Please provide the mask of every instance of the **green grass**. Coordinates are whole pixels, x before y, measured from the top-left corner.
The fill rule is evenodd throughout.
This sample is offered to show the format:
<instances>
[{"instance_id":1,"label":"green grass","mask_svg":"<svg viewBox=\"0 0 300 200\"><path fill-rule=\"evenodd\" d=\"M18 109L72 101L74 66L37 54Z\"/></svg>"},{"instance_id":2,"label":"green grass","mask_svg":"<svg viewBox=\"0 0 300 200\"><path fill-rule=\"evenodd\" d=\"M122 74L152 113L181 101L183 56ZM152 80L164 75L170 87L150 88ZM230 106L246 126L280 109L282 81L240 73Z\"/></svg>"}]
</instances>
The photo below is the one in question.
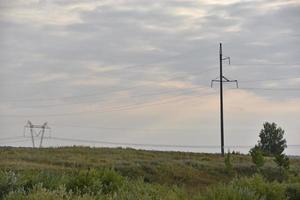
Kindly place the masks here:
<instances>
[{"instance_id":1,"label":"green grass","mask_svg":"<svg viewBox=\"0 0 300 200\"><path fill-rule=\"evenodd\" d=\"M2 198L9 199L42 199L57 199L85 199L212 199L239 199L243 196L255 199L267 198L262 195L273 189L265 185L276 185L280 195L285 198L288 194L298 197L299 188L298 183L300 179L300 159L291 159L290 171L286 174L282 183L276 182L276 180L283 180L282 176L271 158L267 158L265 166L261 169L262 178L252 177L257 172L251 161L251 157L246 155L231 155L233 171L229 174L224 165L224 158L217 154L170 152L151 151L116 148L63 147L59 148L45 148L39 149L2 147L0 151L0 189L2 193ZM254 186L259 183L259 188ZM247 179L242 177L251 177ZM251 180L255 181L254 185Z\"/></svg>"}]
</instances>

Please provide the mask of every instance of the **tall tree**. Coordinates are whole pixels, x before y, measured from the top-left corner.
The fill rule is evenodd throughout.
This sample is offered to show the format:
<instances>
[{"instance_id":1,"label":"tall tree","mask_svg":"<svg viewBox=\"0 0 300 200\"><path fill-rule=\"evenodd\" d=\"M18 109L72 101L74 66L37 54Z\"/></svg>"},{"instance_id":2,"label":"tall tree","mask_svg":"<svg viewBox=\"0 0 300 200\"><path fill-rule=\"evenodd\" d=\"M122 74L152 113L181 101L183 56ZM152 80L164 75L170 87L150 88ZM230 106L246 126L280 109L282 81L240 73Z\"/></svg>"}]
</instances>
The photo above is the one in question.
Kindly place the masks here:
<instances>
[{"instance_id":1,"label":"tall tree","mask_svg":"<svg viewBox=\"0 0 300 200\"><path fill-rule=\"evenodd\" d=\"M258 142L258 145L261 150L262 150L263 154L269 156L280 155L284 150L287 146L286 144L286 140L283 138L284 132L284 131L281 127L277 127L277 124L273 123L265 122L263 125L263 129L261 130L259 135L260 139Z\"/></svg>"}]
</instances>

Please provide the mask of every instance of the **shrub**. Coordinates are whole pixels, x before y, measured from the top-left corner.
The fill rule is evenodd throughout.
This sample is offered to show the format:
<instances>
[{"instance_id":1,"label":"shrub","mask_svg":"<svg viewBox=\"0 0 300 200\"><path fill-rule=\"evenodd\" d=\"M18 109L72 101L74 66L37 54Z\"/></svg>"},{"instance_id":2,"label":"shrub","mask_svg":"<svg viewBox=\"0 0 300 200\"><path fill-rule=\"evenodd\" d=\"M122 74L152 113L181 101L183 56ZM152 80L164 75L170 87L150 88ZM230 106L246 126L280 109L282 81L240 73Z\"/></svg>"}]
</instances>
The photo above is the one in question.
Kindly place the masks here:
<instances>
[{"instance_id":1,"label":"shrub","mask_svg":"<svg viewBox=\"0 0 300 200\"><path fill-rule=\"evenodd\" d=\"M277 182L268 182L264 180L261 176L257 175L250 178L235 179L227 185L221 184L218 185L209 189L198 197L199 200L211 200L209 199L218 200L245 200L249 199L258 200L280 200L285 199L285 185ZM290 190L288 195L295 195L295 190Z\"/></svg>"},{"instance_id":2,"label":"shrub","mask_svg":"<svg viewBox=\"0 0 300 200\"><path fill-rule=\"evenodd\" d=\"M123 183L124 178L116 172L113 170L109 169L99 170L94 169L90 170L81 170L78 174L71 177L69 179L66 184L66 187L68 191L73 191L81 194L88 193L90 192L95 194L100 193L104 193L104 194L117 192L116 191L119 189Z\"/></svg>"},{"instance_id":3,"label":"shrub","mask_svg":"<svg viewBox=\"0 0 300 200\"><path fill-rule=\"evenodd\" d=\"M275 155L275 159L274 160L279 168L281 172L282 171L290 169L289 168L289 159L287 155L286 157L286 155L282 153L282 154Z\"/></svg>"},{"instance_id":4,"label":"shrub","mask_svg":"<svg viewBox=\"0 0 300 200\"><path fill-rule=\"evenodd\" d=\"M88 176L88 172L85 170L81 170L76 174L72 174L69 178L66 184L66 187L67 191L73 191L79 193L84 193L88 192L88 187L91 186L91 182L92 182L90 177Z\"/></svg>"},{"instance_id":5,"label":"shrub","mask_svg":"<svg viewBox=\"0 0 300 200\"><path fill-rule=\"evenodd\" d=\"M246 187L242 187L230 184L231 185L226 185L228 186L221 184L223 185L219 185L207 190L206 192L202 194L197 198L195 199L200 200L260 200L259 195L258 195L253 191Z\"/></svg>"},{"instance_id":6,"label":"shrub","mask_svg":"<svg viewBox=\"0 0 300 200\"><path fill-rule=\"evenodd\" d=\"M183 191L176 187L172 188L168 188L170 187L154 184L145 183L141 178L134 181L128 181L123 185L114 198L114 199L119 200L163 200L161 199L168 200L183 200L188 199L186 195Z\"/></svg>"},{"instance_id":7,"label":"shrub","mask_svg":"<svg viewBox=\"0 0 300 200\"><path fill-rule=\"evenodd\" d=\"M257 194L259 195L259 197L263 198L266 200L280 200L285 199L284 190L285 192L285 186L275 181L271 182L269 182L263 179L263 177L259 175L256 175L250 178L245 178L237 179L232 182L232 184L245 188L248 188L253 191Z\"/></svg>"},{"instance_id":8,"label":"shrub","mask_svg":"<svg viewBox=\"0 0 300 200\"><path fill-rule=\"evenodd\" d=\"M17 182L18 179L16 174L14 172L10 171L0 171L0 199L4 197L5 195L11 191L15 190L18 187Z\"/></svg>"},{"instance_id":9,"label":"shrub","mask_svg":"<svg viewBox=\"0 0 300 200\"><path fill-rule=\"evenodd\" d=\"M287 199L290 200L299 200L300 198L300 183L291 183L293 184L288 184L286 188L285 194Z\"/></svg>"},{"instance_id":10,"label":"shrub","mask_svg":"<svg viewBox=\"0 0 300 200\"><path fill-rule=\"evenodd\" d=\"M23 190L14 191L9 193L5 198L5 200L99 200L103 199L99 197L98 198L94 196L85 194L86 195L78 195L74 194L71 192L67 192L65 188L61 187L55 190L50 190L45 188L40 185L38 185L33 188L33 190L28 193L27 193Z\"/></svg>"},{"instance_id":11,"label":"shrub","mask_svg":"<svg viewBox=\"0 0 300 200\"><path fill-rule=\"evenodd\" d=\"M263 154L259 147L257 146L256 146L250 150L250 154L252 158L252 161L255 165L257 170L258 170L263 166L265 161L264 160Z\"/></svg>"},{"instance_id":12,"label":"shrub","mask_svg":"<svg viewBox=\"0 0 300 200\"><path fill-rule=\"evenodd\" d=\"M49 171L43 171L39 172L33 171L26 171L19 174L19 183L21 188L22 186L24 190L27 191L31 190L35 185L42 184L44 188L51 189L55 189L64 184L65 182L65 175L63 174L59 174Z\"/></svg>"},{"instance_id":13,"label":"shrub","mask_svg":"<svg viewBox=\"0 0 300 200\"><path fill-rule=\"evenodd\" d=\"M102 191L105 193L112 193L118 191L118 189L122 186L123 182L123 177L113 170L104 170L100 179L100 183L102 188Z\"/></svg>"},{"instance_id":14,"label":"shrub","mask_svg":"<svg viewBox=\"0 0 300 200\"><path fill-rule=\"evenodd\" d=\"M258 145L261 149L263 151L264 155L270 156L274 155L278 155L282 153L287 146L286 143L286 141L283 136L284 136L284 131L281 127L277 127L277 124L273 123L266 122L263 124L263 128L260 132L259 135L260 139L258 143Z\"/></svg>"},{"instance_id":15,"label":"shrub","mask_svg":"<svg viewBox=\"0 0 300 200\"><path fill-rule=\"evenodd\" d=\"M226 172L229 174L232 174L233 172L233 167L231 161L231 155L229 151L228 152L225 157L225 160L224 160Z\"/></svg>"}]
</instances>

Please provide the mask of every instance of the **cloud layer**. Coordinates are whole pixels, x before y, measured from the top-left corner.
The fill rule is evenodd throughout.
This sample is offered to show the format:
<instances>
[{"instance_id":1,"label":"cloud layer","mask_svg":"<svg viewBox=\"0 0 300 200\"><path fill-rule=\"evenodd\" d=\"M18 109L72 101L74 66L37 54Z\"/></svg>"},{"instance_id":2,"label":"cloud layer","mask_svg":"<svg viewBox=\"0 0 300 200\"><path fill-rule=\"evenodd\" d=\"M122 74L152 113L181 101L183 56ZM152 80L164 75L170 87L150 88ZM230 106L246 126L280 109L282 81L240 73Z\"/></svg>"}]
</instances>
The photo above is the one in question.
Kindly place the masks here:
<instances>
[{"instance_id":1,"label":"cloud layer","mask_svg":"<svg viewBox=\"0 0 300 200\"><path fill-rule=\"evenodd\" d=\"M85 1L47 0L14 1L0 0L0 30L1 94L0 107L2 115L0 121L2 127L1 136L19 135L26 119L38 123L49 121L50 125L60 124L82 126L102 125L112 127L126 127L132 131L85 129L70 127L53 127L53 134L69 137L92 138L102 140L149 143L192 144L202 144L219 145L218 120L218 88L210 89L210 80L218 77L218 43L223 42L225 56L231 56L232 65L228 66L224 62L224 72L226 77L239 80L241 89L231 90L234 86L226 84L225 103L226 128L228 133L227 144L253 145L256 141L259 129L264 121L275 121L286 129L288 142L300 141L298 132L299 128L300 98L299 92L300 62L299 58L300 4L298 0L282 1L268 1L264 0L248 1L230 0L226 1L198 0L185 1L177 0L168 1L126 0ZM133 128L146 129L173 129L166 134L161 131L138 131ZM187 135L186 129L198 130ZM288 90L277 90L284 87Z\"/></svg>"}]
</instances>

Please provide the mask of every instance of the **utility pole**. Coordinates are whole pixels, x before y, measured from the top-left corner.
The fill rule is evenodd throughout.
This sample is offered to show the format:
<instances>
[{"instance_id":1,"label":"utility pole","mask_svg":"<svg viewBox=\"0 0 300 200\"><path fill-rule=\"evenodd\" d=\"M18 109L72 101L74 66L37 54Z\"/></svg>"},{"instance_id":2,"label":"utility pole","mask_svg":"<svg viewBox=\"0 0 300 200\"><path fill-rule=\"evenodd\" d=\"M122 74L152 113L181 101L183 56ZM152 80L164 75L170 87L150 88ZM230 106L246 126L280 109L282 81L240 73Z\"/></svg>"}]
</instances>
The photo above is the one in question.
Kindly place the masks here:
<instances>
[{"instance_id":1,"label":"utility pole","mask_svg":"<svg viewBox=\"0 0 300 200\"><path fill-rule=\"evenodd\" d=\"M223 157L224 155L224 119L223 102L223 82L235 82L237 87L238 87L238 81L236 80L230 80L223 76L223 68L222 63L223 65L223 60L228 60L230 65L230 57L223 57L222 50L222 43L220 43L219 50L219 61L220 67L219 80L217 79L211 81L211 87L213 86L213 82L220 82L220 122L221 140L221 153Z\"/></svg>"},{"instance_id":2,"label":"utility pole","mask_svg":"<svg viewBox=\"0 0 300 200\"><path fill-rule=\"evenodd\" d=\"M220 121L221 137L221 153L223 157L224 155L224 124L223 107L223 83L222 79L223 75L222 63L223 59L222 54L222 43L220 43L219 52L219 59L220 69L219 80L221 80L220 83Z\"/></svg>"}]
</instances>

